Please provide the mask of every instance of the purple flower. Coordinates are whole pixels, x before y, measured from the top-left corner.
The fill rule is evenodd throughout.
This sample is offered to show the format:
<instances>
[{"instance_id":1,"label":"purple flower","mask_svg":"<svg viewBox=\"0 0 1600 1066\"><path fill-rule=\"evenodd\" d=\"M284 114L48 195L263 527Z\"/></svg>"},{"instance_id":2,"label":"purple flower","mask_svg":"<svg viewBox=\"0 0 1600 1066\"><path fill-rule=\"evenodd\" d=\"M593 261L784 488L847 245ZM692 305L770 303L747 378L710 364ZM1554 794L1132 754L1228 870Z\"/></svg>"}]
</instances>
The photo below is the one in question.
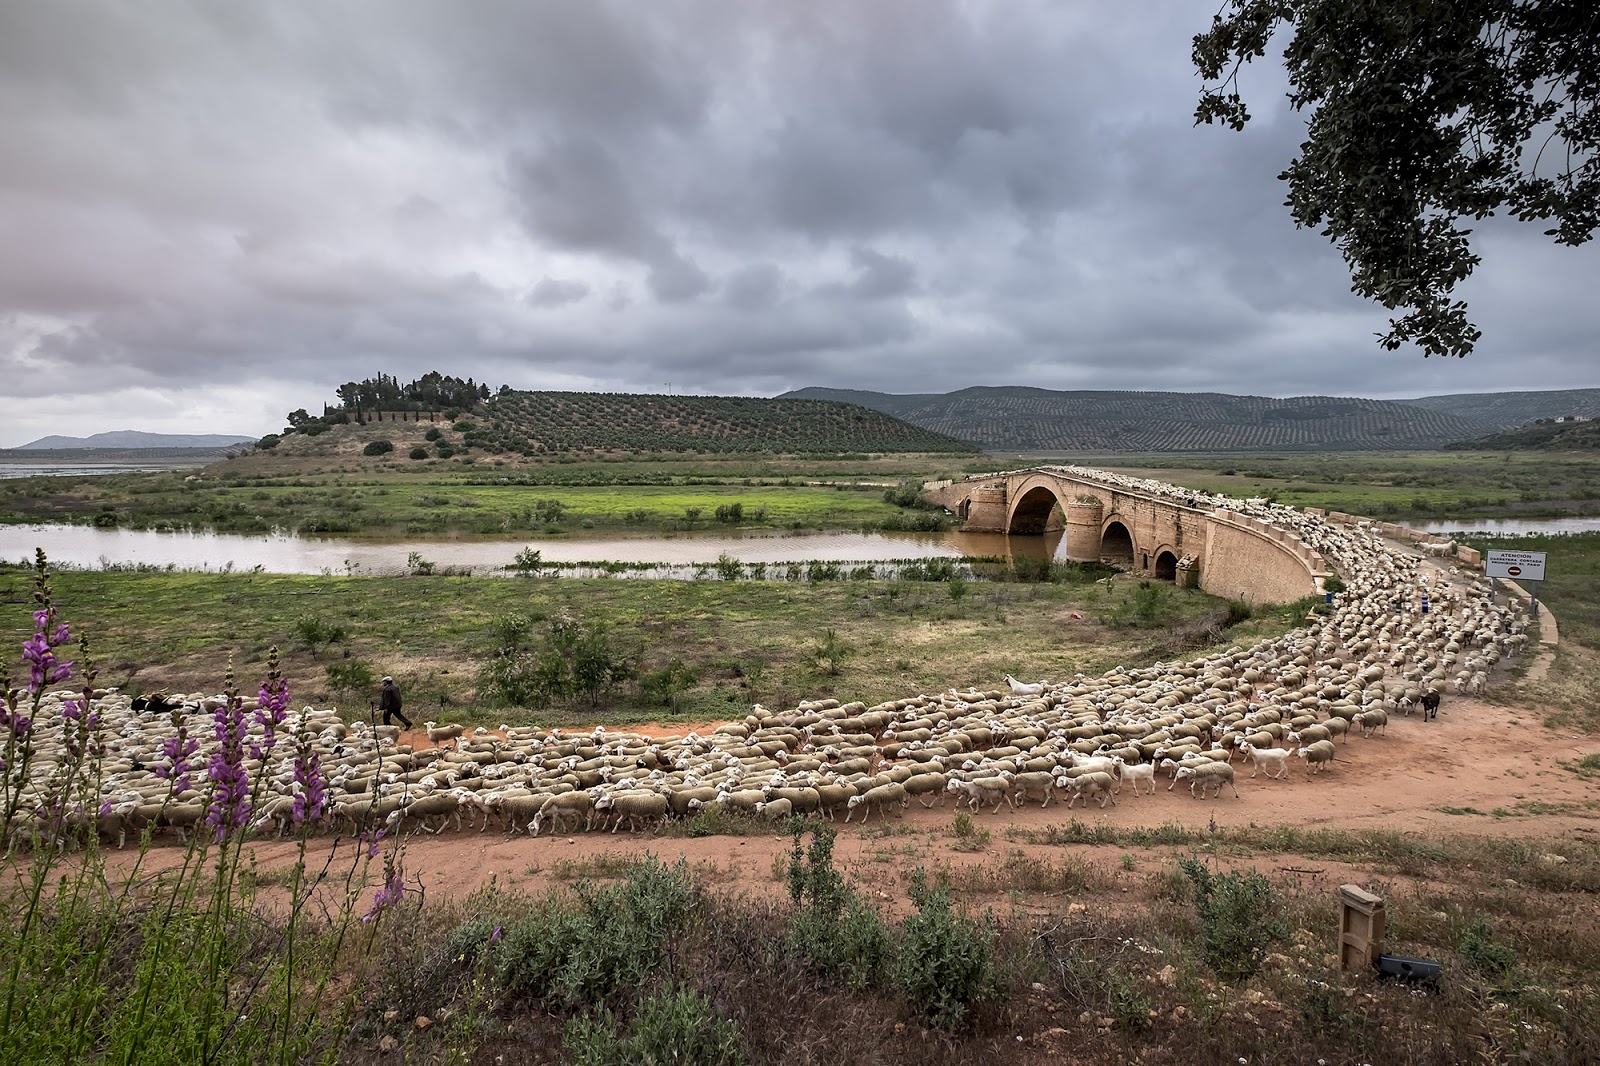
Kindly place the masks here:
<instances>
[{"instance_id":1,"label":"purple flower","mask_svg":"<svg viewBox=\"0 0 1600 1066\"><path fill-rule=\"evenodd\" d=\"M386 830L380 828L370 833L363 831L360 839L366 842L368 846L368 859L376 858L380 850L380 843L386 834Z\"/></svg>"},{"instance_id":2,"label":"purple flower","mask_svg":"<svg viewBox=\"0 0 1600 1066\"><path fill-rule=\"evenodd\" d=\"M152 771L157 778L172 781L172 790L176 795L186 792L192 785L191 771L195 768L189 761L198 749L198 742L187 735L186 727L180 720L176 734L163 740L161 754L166 763L154 766Z\"/></svg>"},{"instance_id":3,"label":"purple flower","mask_svg":"<svg viewBox=\"0 0 1600 1066\"><path fill-rule=\"evenodd\" d=\"M295 824L320 820L326 809L326 782L321 770L318 756L311 748L309 739L302 737L295 758L293 771L296 788L291 815Z\"/></svg>"},{"instance_id":4,"label":"purple flower","mask_svg":"<svg viewBox=\"0 0 1600 1066\"><path fill-rule=\"evenodd\" d=\"M246 825L250 814L250 791L248 777L244 767L244 718L241 701L232 694L214 713L214 733L220 747L209 759L207 769L212 788L204 823L213 830L218 843L223 842L230 834Z\"/></svg>"},{"instance_id":5,"label":"purple flower","mask_svg":"<svg viewBox=\"0 0 1600 1066\"><path fill-rule=\"evenodd\" d=\"M382 912L400 901L404 892L404 884L403 873L398 863L391 859L386 862L386 875L384 883L375 894L372 908L362 918L363 923L372 923Z\"/></svg>"},{"instance_id":6,"label":"purple flower","mask_svg":"<svg viewBox=\"0 0 1600 1066\"><path fill-rule=\"evenodd\" d=\"M490 943L498 943L502 938L503 930L502 926L497 925L493 930L490 937Z\"/></svg>"},{"instance_id":7,"label":"purple flower","mask_svg":"<svg viewBox=\"0 0 1600 1066\"><path fill-rule=\"evenodd\" d=\"M261 759L275 744L277 727L283 723L286 717L290 699L287 682L278 669L277 649L273 648L269 656L269 664L267 676L260 687L257 699L258 705L253 714L254 719L262 728L263 736L260 742L251 744L250 754L252 758Z\"/></svg>"}]
</instances>

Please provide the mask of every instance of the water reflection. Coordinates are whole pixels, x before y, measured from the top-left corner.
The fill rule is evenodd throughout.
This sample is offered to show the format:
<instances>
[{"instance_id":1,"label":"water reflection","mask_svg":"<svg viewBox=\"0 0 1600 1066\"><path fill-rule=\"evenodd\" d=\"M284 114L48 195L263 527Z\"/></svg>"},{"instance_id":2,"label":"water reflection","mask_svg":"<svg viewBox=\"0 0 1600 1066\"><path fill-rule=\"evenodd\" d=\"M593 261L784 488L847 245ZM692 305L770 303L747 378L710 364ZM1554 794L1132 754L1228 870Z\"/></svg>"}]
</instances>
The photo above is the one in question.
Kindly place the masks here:
<instances>
[{"instance_id":1,"label":"water reflection","mask_svg":"<svg viewBox=\"0 0 1600 1066\"><path fill-rule=\"evenodd\" d=\"M744 535L663 534L651 537L568 537L546 540L490 538L352 540L339 538L120 530L60 525L0 526L0 560L30 560L36 547L43 547L54 561L79 567L142 566L205 570L247 570L258 567L267 572L309 574L390 574L407 572L413 554L440 569L501 574L523 548L533 547L545 562L608 562L661 564L674 570L649 572L655 576L688 576L697 564L714 562L725 554L743 563L783 564L814 561L863 563L893 560L987 556L1039 559L1061 558L1062 536L1008 538L998 534L946 533L751 533Z\"/></svg>"},{"instance_id":2,"label":"water reflection","mask_svg":"<svg viewBox=\"0 0 1600 1066\"><path fill-rule=\"evenodd\" d=\"M1473 518L1405 523L1411 527L1429 532L1454 532L1459 531L1492 534L1524 534L1529 535L1591 532L1600 531L1600 516L1581 517L1535 518L1508 517L1504 518Z\"/></svg>"}]
</instances>

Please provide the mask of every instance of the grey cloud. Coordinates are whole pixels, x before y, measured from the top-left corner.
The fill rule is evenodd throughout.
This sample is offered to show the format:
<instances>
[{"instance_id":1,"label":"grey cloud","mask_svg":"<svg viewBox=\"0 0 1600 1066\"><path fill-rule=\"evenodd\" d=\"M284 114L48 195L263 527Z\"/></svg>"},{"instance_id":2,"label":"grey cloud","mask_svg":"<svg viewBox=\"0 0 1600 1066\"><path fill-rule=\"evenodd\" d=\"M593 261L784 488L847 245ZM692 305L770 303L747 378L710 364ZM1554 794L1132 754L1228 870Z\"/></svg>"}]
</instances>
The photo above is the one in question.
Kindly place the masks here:
<instances>
[{"instance_id":1,"label":"grey cloud","mask_svg":"<svg viewBox=\"0 0 1600 1066\"><path fill-rule=\"evenodd\" d=\"M526 299L528 305L539 308L552 308L565 306L583 300L590 293L590 285L580 280L545 277L533 286Z\"/></svg>"},{"instance_id":2,"label":"grey cloud","mask_svg":"<svg viewBox=\"0 0 1600 1066\"><path fill-rule=\"evenodd\" d=\"M723 300L729 305L738 309L748 311L766 310L777 304L782 297L785 280L783 272L775 263L763 262L748 265L736 271L725 280L722 287Z\"/></svg>"},{"instance_id":3,"label":"grey cloud","mask_svg":"<svg viewBox=\"0 0 1600 1066\"><path fill-rule=\"evenodd\" d=\"M1383 395L1600 384L1593 358L1600 251L1551 249L1535 228L1491 220L1478 226L1484 265L1462 289L1486 337L1467 362L1444 364L1374 347L1386 315L1353 297L1336 250L1288 220L1277 180L1303 133L1270 62L1252 66L1246 86L1259 117L1243 135L1193 126L1189 40L1213 11L1188 0L1119 7L1032 0L811 0L803 4L525 0L334 0L315 6L178 3L137 10L102 0L57 0L8 8L0 52L0 369L27 400L0 428L17 439L58 431L62 409L107 426L140 394L148 411L209 410L243 396L303 395L302 407L352 376L444 370L517 385L765 393L811 384L918 392L1014 382L1058 388L1146 388ZM282 412L262 412L250 431L275 429Z\"/></svg>"}]
</instances>

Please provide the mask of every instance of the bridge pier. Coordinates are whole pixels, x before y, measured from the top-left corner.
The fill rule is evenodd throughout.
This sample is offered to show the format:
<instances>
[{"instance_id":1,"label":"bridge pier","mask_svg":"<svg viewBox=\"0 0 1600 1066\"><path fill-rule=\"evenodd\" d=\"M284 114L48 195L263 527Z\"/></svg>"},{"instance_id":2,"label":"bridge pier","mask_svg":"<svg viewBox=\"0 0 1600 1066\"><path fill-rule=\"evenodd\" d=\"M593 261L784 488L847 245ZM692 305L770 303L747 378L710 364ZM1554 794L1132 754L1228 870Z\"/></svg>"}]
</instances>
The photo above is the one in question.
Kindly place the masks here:
<instances>
[{"instance_id":1,"label":"bridge pier","mask_svg":"<svg viewBox=\"0 0 1600 1066\"><path fill-rule=\"evenodd\" d=\"M1066 505L1066 556L1069 561L1082 563L1100 561L1101 532L1104 516L1104 506L1098 498L1091 496L1078 496Z\"/></svg>"}]
</instances>

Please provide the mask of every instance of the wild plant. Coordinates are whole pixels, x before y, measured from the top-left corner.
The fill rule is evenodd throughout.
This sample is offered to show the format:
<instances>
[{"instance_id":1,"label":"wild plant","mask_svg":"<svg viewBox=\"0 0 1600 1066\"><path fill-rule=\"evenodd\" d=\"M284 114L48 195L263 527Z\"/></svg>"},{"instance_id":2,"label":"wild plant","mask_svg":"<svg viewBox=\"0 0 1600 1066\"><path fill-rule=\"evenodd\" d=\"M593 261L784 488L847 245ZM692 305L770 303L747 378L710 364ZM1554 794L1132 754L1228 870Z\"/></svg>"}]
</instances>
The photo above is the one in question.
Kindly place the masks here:
<instances>
[{"instance_id":1,"label":"wild plant","mask_svg":"<svg viewBox=\"0 0 1600 1066\"><path fill-rule=\"evenodd\" d=\"M331 846L319 868L307 867L307 837L328 813L328 783L304 719L289 713L289 689L273 652L256 698L247 704L228 673L225 693L211 713L209 738L177 708L163 730L152 719L126 720L115 734L101 718L87 641L79 637L77 661L59 657L73 637L53 602L48 562L42 549L34 561L34 634L23 644L26 684L0 676L4 762L0 772L0 839L10 871L0 902L0 1062L101 1060L118 1063L299 1062L341 1033L343 1012L328 991L333 959L350 943L369 952L380 914L406 891L399 850L384 856L385 882L363 919L355 917L368 863L379 854L376 836L355 851L342 878L330 876L341 846ZM286 885L286 912L257 905L259 879L244 845L250 833L274 822L297 831L298 851ZM149 771L166 786L158 802L125 787L105 767L131 750L127 738L153 726L165 734ZM101 828L123 831L145 821L131 866L114 869L100 847ZM155 826L193 824L182 857L170 862L152 845ZM82 689L62 688L77 674Z\"/></svg>"}]
</instances>

